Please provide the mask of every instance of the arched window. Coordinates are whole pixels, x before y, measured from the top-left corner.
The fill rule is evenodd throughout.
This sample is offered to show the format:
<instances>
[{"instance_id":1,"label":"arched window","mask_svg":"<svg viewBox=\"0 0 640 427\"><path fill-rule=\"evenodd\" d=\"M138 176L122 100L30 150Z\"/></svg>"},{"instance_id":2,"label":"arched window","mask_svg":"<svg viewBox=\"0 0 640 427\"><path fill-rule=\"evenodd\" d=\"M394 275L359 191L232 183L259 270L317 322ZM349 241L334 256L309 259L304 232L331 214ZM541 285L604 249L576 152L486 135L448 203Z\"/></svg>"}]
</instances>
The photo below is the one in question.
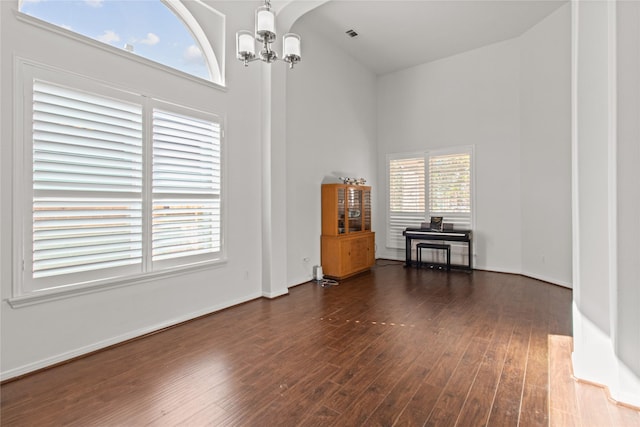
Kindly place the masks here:
<instances>
[{"instance_id":1,"label":"arched window","mask_svg":"<svg viewBox=\"0 0 640 427\"><path fill-rule=\"evenodd\" d=\"M20 11L34 17L109 45L126 50L132 53L184 72L219 84L223 84L220 66L213 49L204 32L188 10L180 1L172 0L122 1L118 0L90 0L68 1L44 0L20 0Z\"/></svg>"}]
</instances>

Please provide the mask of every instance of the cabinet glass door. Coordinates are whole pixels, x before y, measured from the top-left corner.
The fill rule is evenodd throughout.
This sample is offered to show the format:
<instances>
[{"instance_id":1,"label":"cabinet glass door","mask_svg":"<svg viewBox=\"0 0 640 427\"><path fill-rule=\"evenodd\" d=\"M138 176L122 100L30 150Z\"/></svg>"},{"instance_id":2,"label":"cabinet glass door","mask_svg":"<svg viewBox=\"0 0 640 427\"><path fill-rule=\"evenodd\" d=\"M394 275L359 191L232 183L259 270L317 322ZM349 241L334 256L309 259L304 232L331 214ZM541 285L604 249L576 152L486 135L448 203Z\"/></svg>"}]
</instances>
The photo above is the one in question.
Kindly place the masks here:
<instances>
[{"instance_id":1,"label":"cabinet glass door","mask_svg":"<svg viewBox=\"0 0 640 427\"><path fill-rule=\"evenodd\" d=\"M345 188L338 188L337 191L338 218L338 234L346 234L345 208Z\"/></svg>"},{"instance_id":2,"label":"cabinet glass door","mask_svg":"<svg viewBox=\"0 0 640 427\"><path fill-rule=\"evenodd\" d=\"M364 207L363 211L364 217L364 230L367 231L371 231L371 196L370 191L364 191Z\"/></svg>"},{"instance_id":3,"label":"cabinet glass door","mask_svg":"<svg viewBox=\"0 0 640 427\"><path fill-rule=\"evenodd\" d=\"M348 224L349 232L355 232L362 231L363 217L362 195L362 191L354 188L348 188L347 193L348 201L348 207L347 211L348 215Z\"/></svg>"}]
</instances>

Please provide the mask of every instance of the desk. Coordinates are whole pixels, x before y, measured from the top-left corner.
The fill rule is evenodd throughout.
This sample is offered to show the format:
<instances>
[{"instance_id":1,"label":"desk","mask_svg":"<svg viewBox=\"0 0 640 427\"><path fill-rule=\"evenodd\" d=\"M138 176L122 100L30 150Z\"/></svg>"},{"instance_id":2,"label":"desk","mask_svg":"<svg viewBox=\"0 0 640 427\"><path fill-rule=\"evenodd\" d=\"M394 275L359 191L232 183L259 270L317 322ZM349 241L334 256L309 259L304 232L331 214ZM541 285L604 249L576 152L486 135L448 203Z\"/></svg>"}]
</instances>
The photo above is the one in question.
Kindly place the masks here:
<instances>
[{"instance_id":1,"label":"desk","mask_svg":"<svg viewBox=\"0 0 640 427\"><path fill-rule=\"evenodd\" d=\"M406 242L406 259L405 266L411 266L413 262L411 258L412 240L420 240L462 242L467 243L468 249L468 265L451 265L455 268L460 268L468 270L472 270L472 230L449 230L440 232L427 229L413 228L408 228L403 232Z\"/></svg>"}]
</instances>

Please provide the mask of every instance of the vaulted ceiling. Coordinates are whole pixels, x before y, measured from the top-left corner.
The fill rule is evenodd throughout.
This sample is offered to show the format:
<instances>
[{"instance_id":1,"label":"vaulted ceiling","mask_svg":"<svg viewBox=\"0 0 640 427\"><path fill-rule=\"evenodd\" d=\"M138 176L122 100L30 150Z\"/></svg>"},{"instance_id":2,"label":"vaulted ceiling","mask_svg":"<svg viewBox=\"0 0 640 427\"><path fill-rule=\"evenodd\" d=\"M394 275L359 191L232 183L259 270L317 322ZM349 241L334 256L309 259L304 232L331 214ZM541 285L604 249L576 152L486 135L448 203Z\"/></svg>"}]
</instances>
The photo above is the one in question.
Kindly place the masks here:
<instances>
[{"instance_id":1,"label":"vaulted ceiling","mask_svg":"<svg viewBox=\"0 0 640 427\"><path fill-rule=\"evenodd\" d=\"M301 17L297 22L307 26L350 54L358 61L380 75L471 50L482 46L517 37L564 4L568 0L545 0L541 1L515 0L488 1L482 0L333 0L321 5ZM359 34L353 38L345 33L352 29Z\"/></svg>"}]
</instances>

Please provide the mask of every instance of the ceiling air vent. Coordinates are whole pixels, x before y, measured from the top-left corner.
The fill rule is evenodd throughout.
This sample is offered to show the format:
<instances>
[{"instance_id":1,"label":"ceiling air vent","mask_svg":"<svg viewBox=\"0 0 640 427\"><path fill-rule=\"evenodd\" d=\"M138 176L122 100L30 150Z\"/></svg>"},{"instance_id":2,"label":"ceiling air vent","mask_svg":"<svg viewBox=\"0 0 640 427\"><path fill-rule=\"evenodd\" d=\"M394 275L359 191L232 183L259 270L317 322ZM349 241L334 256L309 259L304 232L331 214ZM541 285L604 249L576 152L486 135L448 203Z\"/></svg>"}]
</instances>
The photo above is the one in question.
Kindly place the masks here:
<instances>
[{"instance_id":1,"label":"ceiling air vent","mask_svg":"<svg viewBox=\"0 0 640 427\"><path fill-rule=\"evenodd\" d=\"M354 38L358 36L358 33L352 29L346 31L346 34L352 38Z\"/></svg>"}]
</instances>

